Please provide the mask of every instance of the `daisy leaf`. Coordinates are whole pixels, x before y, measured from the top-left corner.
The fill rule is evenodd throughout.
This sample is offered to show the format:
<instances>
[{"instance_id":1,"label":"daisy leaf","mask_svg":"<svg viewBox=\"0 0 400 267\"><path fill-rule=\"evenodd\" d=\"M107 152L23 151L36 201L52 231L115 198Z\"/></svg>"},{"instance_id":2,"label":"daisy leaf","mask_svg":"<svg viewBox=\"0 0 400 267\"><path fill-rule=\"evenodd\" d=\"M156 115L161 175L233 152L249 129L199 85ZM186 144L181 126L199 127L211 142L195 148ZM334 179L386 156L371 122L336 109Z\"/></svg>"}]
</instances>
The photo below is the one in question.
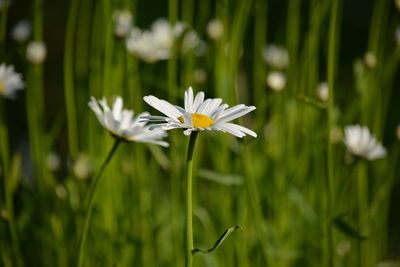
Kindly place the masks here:
<instances>
[{"instance_id":1,"label":"daisy leaf","mask_svg":"<svg viewBox=\"0 0 400 267\"><path fill-rule=\"evenodd\" d=\"M362 241L368 239L364 236L363 236L355 229L345 221L344 220L343 218L345 217L347 213L343 214L342 214L333 219L333 223L338 230L344 234L355 239Z\"/></svg>"},{"instance_id":2,"label":"daisy leaf","mask_svg":"<svg viewBox=\"0 0 400 267\"><path fill-rule=\"evenodd\" d=\"M196 248L192 250L192 253L193 255L198 252L202 252L204 254L208 254L212 252L217 249L228 236L233 232L238 229L243 229L243 227L239 225L236 225L226 230L221 236L215 243L213 247L207 250L203 250L199 249Z\"/></svg>"}]
</instances>

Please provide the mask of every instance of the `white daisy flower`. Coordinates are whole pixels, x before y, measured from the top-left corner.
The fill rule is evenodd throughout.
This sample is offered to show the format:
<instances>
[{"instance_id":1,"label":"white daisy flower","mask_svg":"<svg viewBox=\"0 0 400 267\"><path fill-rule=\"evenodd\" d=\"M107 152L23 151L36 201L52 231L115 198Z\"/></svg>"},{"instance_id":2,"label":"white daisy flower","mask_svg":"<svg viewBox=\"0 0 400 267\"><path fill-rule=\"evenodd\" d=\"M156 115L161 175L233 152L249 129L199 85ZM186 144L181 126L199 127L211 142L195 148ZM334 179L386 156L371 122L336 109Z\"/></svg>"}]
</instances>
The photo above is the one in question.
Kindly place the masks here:
<instances>
[{"instance_id":1,"label":"white daisy flower","mask_svg":"<svg viewBox=\"0 0 400 267\"><path fill-rule=\"evenodd\" d=\"M345 127L345 135L344 142L349 152L356 156L362 157L371 160L382 158L386 156L386 150L381 144L377 142L374 136L372 136L369 130L366 126L361 127L360 125L353 125Z\"/></svg>"},{"instance_id":2,"label":"white daisy flower","mask_svg":"<svg viewBox=\"0 0 400 267\"><path fill-rule=\"evenodd\" d=\"M27 46L26 50L26 54L27 60L33 64L41 64L45 60L47 53L47 48L45 43L41 41L31 41Z\"/></svg>"},{"instance_id":3,"label":"white daisy flower","mask_svg":"<svg viewBox=\"0 0 400 267\"><path fill-rule=\"evenodd\" d=\"M138 117L133 117L135 111L123 109L123 101L121 97L117 97L113 104L112 109L108 106L105 97L98 101L92 96L91 100L88 104L90 108L94 111L101 125L109 131L114 137L127 141L132 141L146 143L151 143L163 146L170 146L167 142L160 140L168 134L160 128L155 131L150 131L148 125L146 126L144 122L139 121L140 116L149 116L149 112L142 112Z\"/></svg>"},{"instance_id":4,"label":"white daisy flower","mask_svg":"<svg viewBox=\"0 0 400 267\"><path fill-rule=\"evenodd\" d=\"M21 74L15 72L14 70L14 66L12 65L8 66L4 63L3 62L0 66L0 94L7 98L14 98L17 90L20 90L24 88L24 81L23 83L22 78Z\"/></svg>"},{"instance_id":5,"label":"white daisy flower","mask_svg":"<svg viewBox=\"0 0 400 267\"><path fill-rule=\"evenodd\" d=\"M164 100L161 100L152 95L144 97L144 101L167 116L142 116L144 122L158 122L158 124L154 124L150 126L150 130L160 128L164 130L169 130L177 128L181 128L185 129L184 134L189 136L192 131L215 130L226 132L241 138L247 134L257 138L257 134L249 129L239 125L228 122L247 114L257 108L253 106L246 106L242 104L229 108L227 104L221 104L223 100L219 98L211 99L204 99L204 92L200 92L194 97L192 88L190 86L185 93L184 108L177 106L175 106Z\"/></svg>"}]
</instances>

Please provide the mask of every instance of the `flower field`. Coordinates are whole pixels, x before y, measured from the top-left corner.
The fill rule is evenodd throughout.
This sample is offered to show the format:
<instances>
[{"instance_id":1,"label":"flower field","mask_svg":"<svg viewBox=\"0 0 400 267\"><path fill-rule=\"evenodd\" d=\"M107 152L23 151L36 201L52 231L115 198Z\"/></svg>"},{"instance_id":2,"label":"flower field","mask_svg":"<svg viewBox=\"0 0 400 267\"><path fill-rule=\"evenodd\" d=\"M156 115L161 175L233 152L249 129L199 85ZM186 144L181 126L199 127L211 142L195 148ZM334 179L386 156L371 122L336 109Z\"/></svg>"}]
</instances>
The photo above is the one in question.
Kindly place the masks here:
<instances>
[{"instance_id":1,"label":"flower field","mask_svg":"<svg viewBox=\"0 0 400 267\"><path fill-rule=\"evenodd\" d=\"M400 90L400 1L386 0L201 0L149 0L0 0L0 266L92 266L279 267L302 266L345 267L400 267Z\"/></svg>"}]
</instances>

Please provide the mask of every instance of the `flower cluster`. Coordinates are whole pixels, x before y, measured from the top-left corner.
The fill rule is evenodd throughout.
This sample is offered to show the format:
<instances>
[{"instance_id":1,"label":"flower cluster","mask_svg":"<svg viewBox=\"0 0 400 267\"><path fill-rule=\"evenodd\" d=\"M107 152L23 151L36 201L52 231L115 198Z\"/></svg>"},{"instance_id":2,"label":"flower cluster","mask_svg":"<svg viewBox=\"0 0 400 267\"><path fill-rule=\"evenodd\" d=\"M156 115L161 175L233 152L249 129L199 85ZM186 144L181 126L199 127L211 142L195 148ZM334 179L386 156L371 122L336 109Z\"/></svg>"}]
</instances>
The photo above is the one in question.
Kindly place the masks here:
<instances>
[{"instance_id":1,"label":"flower cluster","mask_svg":"<svg viewBox=\"0 0 400 267\"><path fill-rule=\"evenodd\" d=\"M183 23L179 22L172 26L166 19L157 19L152 25L150 30L142 30L138 27L134 27L131 32L126 41L126 45L129 52L144 61L149 63L153 63L159 61L169 59L172 53L175 41L183 37L182 46L183 51L191 50L200 46L201 42L195 31L185 31L185 26Z\"/></svg>"}]
</instances>

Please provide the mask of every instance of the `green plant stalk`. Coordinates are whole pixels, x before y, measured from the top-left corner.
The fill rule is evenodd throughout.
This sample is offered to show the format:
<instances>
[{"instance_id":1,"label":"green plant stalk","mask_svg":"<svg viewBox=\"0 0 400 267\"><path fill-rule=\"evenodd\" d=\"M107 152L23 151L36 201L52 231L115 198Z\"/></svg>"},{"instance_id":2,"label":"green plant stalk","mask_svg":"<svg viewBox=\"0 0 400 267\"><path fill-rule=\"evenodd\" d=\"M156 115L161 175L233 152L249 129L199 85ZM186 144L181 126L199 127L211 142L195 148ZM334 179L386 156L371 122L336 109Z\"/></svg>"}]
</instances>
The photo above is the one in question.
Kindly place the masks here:
<instances>
[{"instance_id":1,"label":"green plant stalk","mask_svg":"<svg viewBox=\"0 0 400 267\"><path fill-rule=\"evenodd\" d=\"M267 5L266 1L262 0L256 0L254 6L255 17L254 20L254 40L253 63L253 73L254 101L257 108L263 112L266 108L265 103L265 79L266 73L263 59L261 55L264 46L266 41L267 21L267 17L266 15ZM259 116L260 124L264 125L265 121L265 116Z\"/></svg>"},{"instance_id":2,"label":"green plant stalk","mask_svg":"<svg viewBox=\"0 0 400 267\"><path fill-rule=\"evenodd\" d=\"M5 40L7 29L7 18L8 12L9 0L4 0L3 3L1 10L0 30L0 57L2 61L4 60L5 50Z\"/></svg>"},{"instance_id":3,"label":"green plant stalk","mask_svg":"<svg viewBox=\"0 0 400 267\"><path fill-rule=\"evenodd\" d=\"M232 27L230 44L229 48L228 69L228 78L227 82L226 91L228 97L223 99L232 100L232 95L236 96L236 103L238 95L237 91L238 91L236 80L237 82L237 76L239 69L241 50L243 46L243 42L245 37L246 27L249 20L249 16L253 2L252 0L245 1L240 1L237 12L236 11L237 17L234 19ZM232 92L232 88L236 88L234 92ZM222 63L226 65L226 62Z\"/></svg>"},{"instance_id":4,"label":"green plant stalk","mask_svg":"<svg viewBox=\"0 0 400 267\"><path fill-rule=\"evenodd\" d=\"M177 49L175 40L174 39L172 47L171 56L167 64L167 74L168 78L167 82L168 86L168 97L170 101L174 102L176 101L174 101L177 95L176 88L177 90ZM178 17L178 0L170 0L168 6L169 22L172 26L176 24Z\"/></svg>"},{"instance_id":5,"label":"green plant stalk","mask_svg":"<svg viewBox=\"0 0 400 267\"><path fill-rule=\"evenodd\" d=\"M92 211L96 190L101 178L106 166L110 161L116 150L121 142L121 139L115 139L114 144L107 157L106 158L99 171L90 190L88 200L88 207L86 212L84 226L82 234L80 241L78 259L78 267L82 266L85 253L85 249L84 248L86 240L88 229Z\"/></svg>"},{"instance_id":6,"label":"green plant stalk","mask_svg":"<svg viewBox=\"0 0 400 267\"><path fill-rule=\"evenodd\" d=\"M368 69L366 77L365 76L367 87L364 95L366 104L362 112L362 122L370 127L371 131L374 132L377 138L381 140L384 130L381 126L382 116L384 109L384 96L386 92L390 91L390 87L385 87L381 84L386 81L381 78L386 73L385 68L388 64L384 57L384 48L388 47L387 42L388 41L387 34L391 31L387 31L388 25L389 13L391 6L389 1L375 1L370 28L368 44L368 52L372 52L376 56L377 62L375 67Z\"/></svg>"},{"instance_id":7,"label":"green plant stalk","mask_svg":"<svg viewBox=\"0 0 400 267\"><path fill-rule=\"evenodd\" d=\"M358 222L360 235L364 236L368 236L369 220L369 216L368 181L368 177L366 167L367 167L364 161L360 160L357 167L357 176L358 208ZM369 241L367 240L363 241L359 241L359 266L370 266L370 262L368 262L368 253L366 243Z\"/></svg>"},{"instance_id":8,"label":"green plant stalk","mask_svg":"<svg viewBox=\"0 0 400 267\"><path fill-rule=\"evenodd\" d=\"M264 229L264 222L259 192L254 171L254 168L251 163L255 160L253 155L248 147L243 147L242 152L243 152L242 161L243 167L247 177L245 180L248 201L254 221L254 227L261 246L262 253L266 264L269 260L268 249L269 249L268 242Z\"/></svg>"},{"instance_id":9,"label":"green plant stalk","mask_svg":"<svg viewBox=\"0 0 400 267\"><path fill-rule=\"evenodd\" d=\"M300 21L300 8L301 1L297 0L289 1L288 2L286 30L286 37L287 47L290 58L290 63L288 67L288 84L287 88L292 88L291 84L295 85L298 77L296 73L299 45L299 35L300 31L299 29L301 24ZM293 89L297 88L293 85Z\"/></svg>"},{"instance_id":10,"label":"green plant stalk","mask_svg":"<svg viewBox=\"0 0 400 267\"><path fill-rule=\"evenodd\" d=\"M177 67L177 53L176 44L174 40L172 47L171 56L167 63L167 85L168 99L172 102L176 102L177 91L177 78L178 72ZM172 168L171 175L172 175L171 184L171 199L172 205L171 209L172 217L172 225L175 226L174 229L179 225L179 216L180 210L175 209L180 206L181 193L178 189L180 184L180 173L178 169ZM170 25L175 25L178 19L179 7L179 0L168 0L168 17ZM174 231L173 230L172 240L174 247L174 254L175 260L179 266L181 259L180 248L180 244L183 237ZM174 167L175 166L179 165L179 151L177 147L173 145L171 145L170 153L171 163ZM171 144L177 144L177 137L175 133L172 133L170 137Z\"/></svg>"},{"instance_id":11,"label":"green plant stalk","mask_svg":"<svg viewBox=\"0 0 400 267\"><path fill-rule=\"evenodd\" d=\"M194 249L193 240L192 208L192 178L193 158L193 154L198 133L196 131L191 133L189 143L187 155L187 170L186 193L186 198L185 221L185 231L186 241L185 248L186 262L185 267L192 267L193 263L193 259L192 250Z\"/></svg>"},{"instance_id":12,"label":"green plant stalk","mask_svg":"<svg viewBox=\"0 0 400 267\"><path fill-rule=\"evenodd\" d=\"M326 210L325 215L325 227L324 266L333 266L332 227L331 228L332 209L334 186L334 170L333 172L334 156L333 145L330 140L330 136L334 123L334 85L336 67L337 61L336 63L337 42L339 19L338 20L339 14L340 0L335 0L332 4L329 31L329 36L327 70L329 94L327 113L327 162L327 177L325 194L326 192L326 201L325 206Z\"/></svg>"},{"instance_id":13,"label":"green plant stalk","mask_svg":"<svg viewBox=\"0 0 400 267\"><path fill-rule=\"evenodd\" d=\"M6 119L5 101L2 99L0 99L0 135L1 149L0 154L2 173L2 177L4 181L4 187L5 203L6 209L8 213L8 222L10 231L11 239L11 245L13 254L15 261L16 266L22 266L24 265L22 260L19 242L17 227L15 220L14 207L12 192L9 183L10 179L9 174L9 150L8 145L9 143L7 126Z\"/></svg>"},{"instance_id":14,"label":"green plant stalk","mask_svg":"<svg viewBox=\"0 0 400 267\"><path fill-rule=\"evenodd\" d=\"M136 166L135 164L137 179L137 193L139 196L139 210L140 232L141 230L140 236L142 243L142 266L156 266L154 255L154 244L152 244L152 224L149 218L151 207L151 201L150 182L148 178L147 170L143 168L147 165L145 158L143 146L137 146L135 148Z\"/></svg>"},{"instance_id":15,"label":"green plant stalk","mask_svg":"<svg viewBox=\"0 0 400 267\"><path fill-rule=\"evenodd\" d=\"M76 114L76 106L74 82L74 65L73 58L75 42L75 31L79 6L79 0L72 0L70 4L70 8L69 12L67 25L65 46L64 57L64 91L65 95L66 107L68 130L69 151L72 158L76 157L78 153L77 119Z\"/></svg>"},{"instance_id":16,"label":"green plant stalk","mask_svg":"<svg viewBox=\"0 0 400 267\"><path fill-rule=\"evenodd\" d=\"M43 80L43 64L31 64L28 68L26 78L27 76L27 88L30 89L25 91L27 95L26 99L29 136L30 149L34 172L39 190L43 194L45 189L50 183L50 177L46 171L47 169L45 163L45 154L47 150L44 133L44 103ZM43 41L43 0L34 0L34 7L33 29L34 41Z\"/></svg>"},{"instance_id":17,"label":"green plant stalk","mask_svg":"<svg viewBox=\"0 0 400 267\"><path fill-rule=\"evenodd\" d=\"M89 74L90 74L88 83L89 85L89 95L98 97L102 95L102 87L103 83L102 74L103 42L102 29L103 31L102 18L102 12L100 2L97 2L94 8L93 18L91 24L92 26L90 30L91 34L90 38L89 69L90 69ZM99 153L101 149L98 145L99 142L101 142L100 137L103 133L99 134L97 130L98 122L94 120L89 120L88 127L87 140L90 155L95 155ZM134 76L133 74L128 76Z\"/></svg>"}]
</instances>

